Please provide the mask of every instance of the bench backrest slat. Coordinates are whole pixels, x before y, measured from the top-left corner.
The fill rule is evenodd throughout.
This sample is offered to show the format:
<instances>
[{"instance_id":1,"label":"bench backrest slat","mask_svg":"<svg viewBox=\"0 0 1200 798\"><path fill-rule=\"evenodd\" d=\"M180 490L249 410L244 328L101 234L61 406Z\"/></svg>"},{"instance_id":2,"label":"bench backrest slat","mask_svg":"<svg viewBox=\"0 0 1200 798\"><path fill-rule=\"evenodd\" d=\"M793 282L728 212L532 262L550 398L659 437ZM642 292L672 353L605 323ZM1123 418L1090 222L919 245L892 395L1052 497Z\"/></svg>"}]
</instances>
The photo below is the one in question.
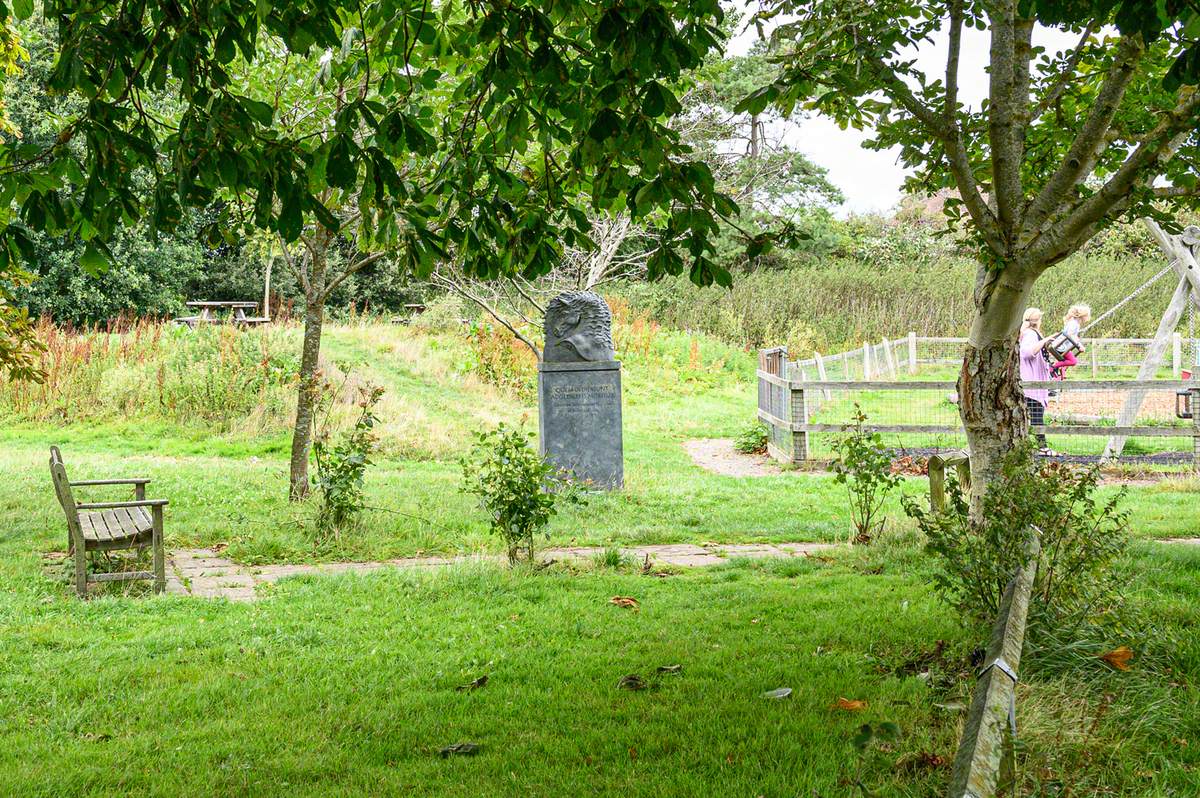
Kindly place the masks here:
<instances>
[{"instance_id":1,"label":"bench backrest slat","mask_svg":"<svg viewBox=\"0 0 1200 798\"><path fill-rule=\"evenodd\" d=\"M58 447L51 446L50 469L56 495L67 519L70 534L73 540L81 538L78 510L74 501L70 484Z\"/></svg>"}]
</instances>

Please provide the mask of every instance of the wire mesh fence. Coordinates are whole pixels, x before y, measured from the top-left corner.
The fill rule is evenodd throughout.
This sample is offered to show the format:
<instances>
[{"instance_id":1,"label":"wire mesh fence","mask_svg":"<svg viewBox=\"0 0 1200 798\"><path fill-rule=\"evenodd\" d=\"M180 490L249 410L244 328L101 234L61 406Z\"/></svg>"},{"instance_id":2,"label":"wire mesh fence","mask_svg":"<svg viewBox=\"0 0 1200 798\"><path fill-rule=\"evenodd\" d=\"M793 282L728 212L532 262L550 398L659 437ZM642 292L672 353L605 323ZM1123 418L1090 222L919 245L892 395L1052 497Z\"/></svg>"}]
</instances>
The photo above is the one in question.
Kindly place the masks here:
<instances>
[{"instance_id":1,"label":"wire mesh fence","mask_svg":"<svg viewBox=\"0 0 1200 798\"><path fill-rule=\"evenodd\" d=\"M918 456L960 448L967 442L960 421L955 383L966 339L909 337L865 344L862 348L790 362L779 349L780 366L765 403L760 380L760 414L771 426L772 454L781 459L827 458L858 407L897 453ZM1151 339L1096 339L1085 341L1085 349L1064 380L1026 385L1032 392L1045 392L1044 424L1033 432L1047 435L1046 445L1068 458L1081 460L1112 459L1168 464L1200 464L1200 403L1200 350L1195 339L1176 336L1166 348L1155 373L1138 378L1152 343Z\"/></svg>"}]
</instances>

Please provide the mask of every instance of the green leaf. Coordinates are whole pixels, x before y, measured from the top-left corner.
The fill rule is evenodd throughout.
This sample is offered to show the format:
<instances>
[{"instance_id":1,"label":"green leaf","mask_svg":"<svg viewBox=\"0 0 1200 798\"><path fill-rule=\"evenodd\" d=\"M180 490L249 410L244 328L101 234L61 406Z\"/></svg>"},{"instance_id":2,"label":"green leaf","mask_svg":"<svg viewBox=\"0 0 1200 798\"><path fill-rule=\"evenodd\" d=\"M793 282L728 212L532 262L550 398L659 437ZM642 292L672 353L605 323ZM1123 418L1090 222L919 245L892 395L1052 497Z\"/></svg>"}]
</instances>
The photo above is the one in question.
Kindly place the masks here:
<instances>
[{"instance_id":1,"label":"green leaf","mask_svg":"<svg viewBox=\"0 0 1200 798\"><path fill-rule=\"evenodd\" d=\"M17 20L22 21L27 19L32 15L34 8L34 4L33 0L12 0L12 11Z\"/></svg>"},{"instance_id":2,"label":"green leaf","mask_svg":"<svg viewBox=\"0 0 1200 798\"><path fill-rule=\"evenodd\" d=\"M237 97L244 111L263 127L270 127L274 119L274 110L269 104L259 101L244 97Z\"/></svg>"},{"instance_id":3,"label":"green leaf","mask_svg":"<svg viewBox=\"0 0 1200 798\"><path fill-rule=\"evenodd\" d=\"M83 254L80 258L79 264L88 274L97 275L104 273L109 268L110 262L106 253L99 247L95 241L89 241Z\"/></svg>"}]
</instances>

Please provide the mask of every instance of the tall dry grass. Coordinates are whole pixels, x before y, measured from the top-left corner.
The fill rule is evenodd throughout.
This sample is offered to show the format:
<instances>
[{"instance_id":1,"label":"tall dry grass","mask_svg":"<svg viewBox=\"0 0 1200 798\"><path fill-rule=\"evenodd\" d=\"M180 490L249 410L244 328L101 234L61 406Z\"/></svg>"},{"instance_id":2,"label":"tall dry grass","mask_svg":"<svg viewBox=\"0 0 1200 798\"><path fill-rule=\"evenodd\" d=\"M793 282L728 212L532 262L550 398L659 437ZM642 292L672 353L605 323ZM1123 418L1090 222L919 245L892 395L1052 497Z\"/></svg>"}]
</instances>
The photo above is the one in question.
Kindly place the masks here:
<instances>
[{"instance_id":1,"label":"tall dry grass","mask_svg":"<svg viewBox=\"0 0 1200 798\"><path fill-rule=\"evenodd\" d=\"M41 383L0 380L0 415L20 420L67 422L124 418L160 419L185 425L198 422L227 429L239 422L268 427L285 423L291 409L291 389L298 371L298 331L285 324L246 330L221 325L205 326L193 330L152 319L120 318L101 326L78 329L63 328L41 318L34 331L43 348L38 365L46 377Z\"/></svg>"}]
</instances>

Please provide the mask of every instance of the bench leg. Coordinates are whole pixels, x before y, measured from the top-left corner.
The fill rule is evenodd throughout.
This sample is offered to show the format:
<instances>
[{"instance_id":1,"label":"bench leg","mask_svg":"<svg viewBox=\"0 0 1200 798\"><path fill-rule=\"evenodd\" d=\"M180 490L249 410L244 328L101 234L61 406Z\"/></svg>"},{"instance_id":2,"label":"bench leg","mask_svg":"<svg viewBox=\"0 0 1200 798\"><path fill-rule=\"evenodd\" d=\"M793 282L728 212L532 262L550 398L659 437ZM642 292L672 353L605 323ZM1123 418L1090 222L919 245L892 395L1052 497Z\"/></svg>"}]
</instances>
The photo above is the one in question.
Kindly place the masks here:
<instances>
[{"instance_id":1,"label":"bench leg","mask_svg":"<svg viewBox=\"0 0 1200 798\"><path fill-rule=\"evenodd\" d=\"M161 593L165 591L166 584L165 573L165 561L163 541L163 508L157 505L152 508L153 524L152 546L153 564L153 569L155 577L154 584L154 593Z\"/></svg>"},{"instance_id":2,"label":"bench leg","mask_svg":"<svg viewBox=\"0 0 1200 798\"><path fill-rule=\"evenodd\" d=\"M75 569L75 586L78 596L85 599L87 595L87 574L86 551L84 546L80 545L76 545L73 552Z\"/></svg>"}]
</instances>

